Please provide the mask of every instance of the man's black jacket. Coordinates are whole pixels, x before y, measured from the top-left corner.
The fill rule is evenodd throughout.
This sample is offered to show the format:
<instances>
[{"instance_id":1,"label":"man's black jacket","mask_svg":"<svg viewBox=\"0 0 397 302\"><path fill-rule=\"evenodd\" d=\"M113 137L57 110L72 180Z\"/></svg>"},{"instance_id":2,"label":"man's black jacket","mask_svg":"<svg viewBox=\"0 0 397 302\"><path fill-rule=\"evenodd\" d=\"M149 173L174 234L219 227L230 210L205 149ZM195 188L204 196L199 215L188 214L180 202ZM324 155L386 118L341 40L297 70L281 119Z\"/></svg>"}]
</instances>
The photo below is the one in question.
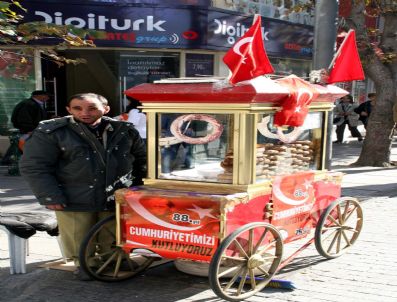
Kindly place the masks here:
<instances>
[{"instance_id":1,"label":"man's black jacket","mask_svg":"<svg viewBox=\"0 0 397 302\"><path fill-rule=\"evenodd\" d=\"M21 131L21 133L25 133L32 132L38 125L40 121L47 119L47 113L45 109L40 106L41 105L31 98L23 101L17 104L14 109L11 120L13 124L13 126Z\"/></svg>"}]
</instances>

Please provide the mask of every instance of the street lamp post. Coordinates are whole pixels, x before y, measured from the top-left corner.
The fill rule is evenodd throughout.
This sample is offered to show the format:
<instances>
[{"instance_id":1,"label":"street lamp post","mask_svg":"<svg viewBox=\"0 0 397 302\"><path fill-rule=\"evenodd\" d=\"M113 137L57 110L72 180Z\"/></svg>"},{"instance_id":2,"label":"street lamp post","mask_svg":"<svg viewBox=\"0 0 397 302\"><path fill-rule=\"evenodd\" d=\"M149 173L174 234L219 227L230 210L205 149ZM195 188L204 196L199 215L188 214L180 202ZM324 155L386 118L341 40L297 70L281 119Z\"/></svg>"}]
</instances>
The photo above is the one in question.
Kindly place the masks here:
<instances>
[{"instance_id":1,"label":"street lamp post","mask_svg":"<svg viewBox=\"0 0 397 302\"><path fill-rule=\"evenodd\" d=\"M338 0L320 0L316 1L315 12L313 59L313 70L327 69L333 58L335 51L338 17ZM328 132L326 136L328 138L326 146L326 151L325 168L329 169L331 164L332 148L333 113L332 110L328 116Z\"/></svg>"}]
</instances>

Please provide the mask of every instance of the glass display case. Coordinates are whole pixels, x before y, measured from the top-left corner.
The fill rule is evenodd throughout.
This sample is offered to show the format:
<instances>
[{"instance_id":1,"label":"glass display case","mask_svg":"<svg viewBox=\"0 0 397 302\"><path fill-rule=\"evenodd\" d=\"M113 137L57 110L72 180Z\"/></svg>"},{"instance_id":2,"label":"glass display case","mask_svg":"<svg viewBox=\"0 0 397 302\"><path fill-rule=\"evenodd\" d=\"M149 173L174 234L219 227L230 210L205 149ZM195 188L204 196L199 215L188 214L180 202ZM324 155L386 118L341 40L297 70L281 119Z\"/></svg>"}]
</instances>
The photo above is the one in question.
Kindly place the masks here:
<instances>
[{"instance_id":1,"label":"glass display case","mask_svg":"<svg viewBox=\"0 0 397 302\"><path fill-rule=\"evenodd\" d=\"M233 183L233 161L234 157L233 144L233 135L234 119L232 114L202 114L158 113L157 118L158 164L157 173L159 179L178 180L185 180L198 182ZM322 127L324 119L324 112L310 112L303 126L299 128L290 127L283 130L281 135L273 124L273 113L257 113L257 122L255 165L256 182L267 181L273 176L277 175L290 174L294 172L321 169L322 135Z\"/></svg>"}]
</instances>

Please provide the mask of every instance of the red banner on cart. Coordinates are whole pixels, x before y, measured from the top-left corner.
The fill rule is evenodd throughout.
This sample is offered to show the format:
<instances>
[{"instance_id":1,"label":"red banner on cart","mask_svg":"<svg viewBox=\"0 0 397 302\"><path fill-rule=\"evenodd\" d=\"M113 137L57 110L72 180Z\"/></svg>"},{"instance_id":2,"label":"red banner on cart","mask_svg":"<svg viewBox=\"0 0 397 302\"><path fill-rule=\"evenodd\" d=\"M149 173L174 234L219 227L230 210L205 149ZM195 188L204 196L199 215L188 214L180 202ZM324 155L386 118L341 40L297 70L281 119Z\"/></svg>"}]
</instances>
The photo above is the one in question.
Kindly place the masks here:
<instances>
[{"instance_id":1,"label":"red banner on cart","mask_svg":"<svg viewBox=\"0 0 397 302\"><path fill-rule=\"evenodd\" d=\"M314 190L313 188L314 172L303 172L290 175L282 176L276 176L272 185L272 191L273 209L272 224L278 227L285 242L289 242L293 240L306 236L311 230L311 224L310 215L314 202Z\"/></svg>"},{"instance_id":2,"label":"red banner on cart","mask_svg":"<svg viewBox=\"0 0 397 302\"><path fill-rule=\"evenodd\" d=\"M125 237L126 246L130 249L142 249L151 251L158 254L163 257L172 259L181 258L196 260L209 261L214 253L218 245L219 225L219 201L215 197L211 199L211 195L206 196L188 193L184 194L167 196L166 191L154 190L141 190L133 191L133 190L124 195L127 202L122 208L123 233Z\"/></svg>"}]
</instances>

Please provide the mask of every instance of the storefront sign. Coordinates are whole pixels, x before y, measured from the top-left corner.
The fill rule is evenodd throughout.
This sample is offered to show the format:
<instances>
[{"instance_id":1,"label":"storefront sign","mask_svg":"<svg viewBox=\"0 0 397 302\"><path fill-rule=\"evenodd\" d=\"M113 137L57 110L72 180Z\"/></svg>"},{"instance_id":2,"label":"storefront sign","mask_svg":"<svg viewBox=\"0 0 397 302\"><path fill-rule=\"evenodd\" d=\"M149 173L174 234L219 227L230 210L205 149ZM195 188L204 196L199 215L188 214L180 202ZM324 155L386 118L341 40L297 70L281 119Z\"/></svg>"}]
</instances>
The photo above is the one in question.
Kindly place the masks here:
<instances>
[{"instance_id":1,"label":"storefront sign","mask_svg":"<svg viewBox=\"0 0 397 302\"><path fill-rule=\"evenodd\" d=\"M235 12L201 6L169 6L133 4L107 3L87 3L65 2L57 3L41 1L30 1L24 4L28 10L25 21L41 21L63 25L73 25L79 28L106 31L106 39L94 40L96 46L115 47L196 49L210 49L226 51L248 30L252 23L252 16L248 17ZM262 18L263 36L267 53L274 56L304 57L310 58L312 54L313 27L301 25L273 19Z\"/></svg>"},{"instance_id":2,"label":"storefront sign","mask_svg":"<svg viewBox=\"0 0 397 302\"><path fill-rule=\"evenodd\" d=\"M134 3L139 4L145 3L143 4L152 4L173 5L193 5L210 6L211 4L211 0L85 0L85 2L104 2L121 3L130 4ZM52 0L55 1L57 0Z\"/></svg>"},{"instance_id":3,"label":"storefront sign","mask_svg":"<svg viewBox=\"0 0 397 302\"><path fill-rule=\"evenodd\" d=\"M266 51L268 55L294 57L312 57L313 38L313 27L301 25L273 19L262 18L262 34ZM252 17L243 17L239 15L235 15L219 11L208 11L208 45L215 47L228 49L245 33L252 24Z\"/></svg>"},{"instance_id":4,"label":"storefront sign","mask_svg":"<svg viewBox=\"0 0 397 302\"><path fill-rule=\"evenodd\" d=\"M50 3L38 1L33 1L25 4L29 12L25 17L25 21L43 21L49 23L54 23L60 25L73 25L79 28L84 28L106 32L106 38L101 40L95 39L94 41L97 46L112 47L165 48L200 48L204 43L204 34L202 30L205 23L205 15L201 14L199 9L195 9L187 7L178 8L158 7L151 7L134 4L128 5L100 3L91 5L74 3Z\"/></svg>"}]
</instances>

